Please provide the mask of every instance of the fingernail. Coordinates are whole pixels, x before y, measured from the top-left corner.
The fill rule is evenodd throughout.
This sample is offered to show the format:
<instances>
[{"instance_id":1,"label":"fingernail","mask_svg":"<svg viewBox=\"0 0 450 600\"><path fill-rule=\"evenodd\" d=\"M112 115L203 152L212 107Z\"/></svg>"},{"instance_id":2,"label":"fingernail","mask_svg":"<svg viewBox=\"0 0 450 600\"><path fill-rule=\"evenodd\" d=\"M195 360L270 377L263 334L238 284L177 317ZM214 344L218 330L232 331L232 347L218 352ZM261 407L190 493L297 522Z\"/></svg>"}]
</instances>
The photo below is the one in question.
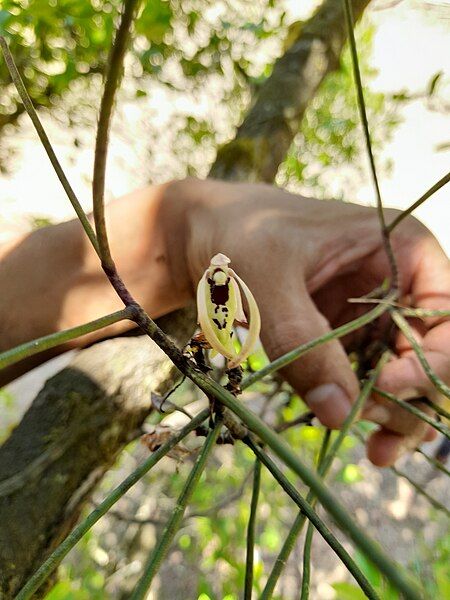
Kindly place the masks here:
<instances>
[{"instance_id":1,"label":"fingernail","mask_svg":"<svg viewBox=\"0 0 450 600\"><path fill-rule=\"evenodd\" d=\"M351 408L351 402L348 396L340 386L334 383L323 384L309 391L305 396L305 401L323 425L332 428L339 428L347 416Z\"/></svg>"},{"instance_id":2,"label":"fingernail","mask_svg":"<svg viewBox=\"0 0 450 600\"><path fill-rule=\"evenodd\" d=\"M377 404L374 404L363 411L363 419L372 421L381 425L387 423L390 419L390 414L389 410L385 407Z\"/></svg>"}]
</instances>

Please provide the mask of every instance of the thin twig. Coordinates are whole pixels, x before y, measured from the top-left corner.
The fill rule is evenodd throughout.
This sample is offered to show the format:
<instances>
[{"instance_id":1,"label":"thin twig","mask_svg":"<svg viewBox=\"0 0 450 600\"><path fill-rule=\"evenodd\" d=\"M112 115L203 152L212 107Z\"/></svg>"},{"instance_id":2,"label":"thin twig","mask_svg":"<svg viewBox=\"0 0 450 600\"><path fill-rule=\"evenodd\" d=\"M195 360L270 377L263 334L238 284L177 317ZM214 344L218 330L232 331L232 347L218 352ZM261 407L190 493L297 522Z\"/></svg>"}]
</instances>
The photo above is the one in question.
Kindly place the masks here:
<instances>
[{"instance_id":1,"label":"thin twig","mask_svg":"<svg viewBox=\"0 0 450 600\"><path fill-rule=\"evenodd\" d=\"M384 355L380 360L368 381L364 385L358 397L330 449L324 457L320 460L319 475L323 478L325 478L340 447L351 426L355 421L357 417L371 393L377 377L383 365L387 359L387 355ZM281 549L276 559L268 578L260 600L269 600L272 596L277 582L294 546L295 542L303 528L305 521L305 515L300 512L297 516ZM314 506L316 501L315 495L311 489L306 499Z\"/></svg>"},{"instance_id":2,"label":"thin twig","mask_svg":"<svg viewBox=\"0 0 450 600\"><path fill-rule=\"evenodd\" d=\"M359 110L365 138L366 148L368 158L377 202L377 209L384 246L389 261L392 277L392 290L398 290L399 284L399 277L397 264L391 243L390 234L385 221L382 199L378 180L372 148L363 90L355 38L354 33L354 21L352 5L350 0L343 0L344 7L349 39L349 44L352 61L353 72L356 87Z\"/></svg>"},{"instance_id":3,"label":"thin twig","mask_svg":"<svg viewBox=\"0 0 450 600\"><path fill-rule=\"evenodd\" d=\"M58 160L47 135L38 116L19 73L4 37L0 35L0 45L2 49L7 67L25 108L35 128L59 180L69 199L86 233L99 257L100 251L96 236L87 216L83 210Z\"/></svg>"},{"instance_id":4,"label":"thin twig","mask_svg":"<svg viewBox=\"0 0 450 600\"><path fill-rule=\"evenodd\" d=\"M192 519L209 517L211 515L216 516L218 512L230 506L232 503L241 498L249 480L253 472L252 468L246 475L238 489L227 496L217 503L202 511L194 511L190 512L184 516L183 521L187 521ZM144 525L148 524L160 526L167 524L167 519L144 518L134 517L116 510L111 510L107 513L118 520L139 525Z\"/></svg>"},{"instance_id":5,"label":"thin twig","mask_svg":"<svg viewBox=\"0 0 450 600\"><path fill-rule=\"evenodd\" d=\"M433 370L429 364L420 345L419 345L414 336L412 329L404 317L396 310L391 311L392 318L396 324L405 336L416 354L418 359L422 366L428 378L438 391L448 398L450 399L450 387L445 384Z\"/></svg>"},{"instance_id":6,"label":"thin twig","mask_svg":"<svg viewBox=\"0 0 450 600\"><path fill-rule=\"evenodd\" d=\"M129 308L121 310L76 327L51 334L22 344L0 354L0 370L36 354L66 343L81 336L88 334L123 320L132 319L132 314Z\"/></svg>"},{"instance_id":7,"label":"thin twig","mask_svg":"<svg viewBox=\"0 0 450 600\"><path fill-rule=\"evenodd\" d=\"M444 310L436 309L438 310L419 308L400 307L399 309L401 313L405 316L420 318L421 319L439 317L450 317L450 310Z\"/></svg>"},{"instance_id":8,"label":"thin twig","mask_svg":"<svg viewBox=\"0 0 450 600\"><path fill-rule=\"evenodd\" d=\"M65 539L52 553L27 582L16 596L15 600L28 600L49 577L68 553L106 512L134 485L168 453L174 447L209 416L209 409L206 408L190 421L177 433L152 454L103 500L96 509L89 514Z\"/></svg>"},{"instance_id":9,"label":"thin twig","mask_svg":"<svg viewBox=\"0 0 450 600\"><path fill-rule=\"evenodd\" d=\"M289 421L286 421L281 423L275 427L275 431L277 431L277 433L281 433L289 429L303 424L310 425L312 420L315 416L313 412L308 411L298 417Z\"/></svg>"},{"instance_id":10,"label":"thin twig","mask_svg":"<svg viewBox=\"0 0 450 600\"><path fill-rule=\"evenodd\" d=\"M402 408L428 424L441 433L450 440L450 429L440 422L432 418L415 406L408 402L401 400L393 395L377 387L373 387L373 391L379 395L393 402Z\"/></svg>"},{"instance_id":11,"label":"thin twig","mask_svg":"<svg viewBox=\"0 0 450 600\"><path fill-rule=\"evenodd\" d=\"M348 322L323 335L297 347L276 359L255 373L246 377L241 384L241 388L245 389L257 381L270 374L284 367L316 347L333 340L343 337L365 325L369 324L387 311L390 307L390 301L396 298L395 292L391 292L385 299L387 304L377 306L372 310L354 320Z\"/></svg>"},{"instance_id":12,"label":"thin twig","mask_svg":"<svg viewBox=\"0 0 450 600\"><path fill-rule=\"evenodd\" d=\"M380 600L378 596L371 586L369 582L349 554L342 545L328 528L309 503L302 497L298 491L281 471L267 453L250 439L244 440L259 459L271 473L286 493L290 496L300 509L301 513L312 522L316 529L345 565L358 583L368 598L374 600ZM420 597L415 593L408 597L419 600ZM390 567L395 569L394 564L386 558Z\"/></svg>"},{"instance_id":13,"label":"thin twig","mask_svg":"<svg viewBox=\"0 0 450 600\"><path fill-rule=\"evenodd\" d=\"M251 600L252 596L254 560L254 554L255 536L257 509L260 490L261 476L261 462L256 458L253 476L252 496L251 499L250 513L247 530L246 557L246 564L244 590L244 600Z\"/></svg>"},{"instance_id":14,"label":"thin twig","mask_svg":"<svg viewBox=\"0 0 450 600\"><path fill-rule=\"evenodd\" d=\"M109 131L115 96L122 74L123 62L130 35L130 29L140 0L124 0L124 8L114 42L111 48L106 77L100 108L95 151L93 179L93 212L102 265L110 270L115 269L109 246L106 228L104 209L104 199L105 177Z\"/></svg>"},{"instance_id":15,"label":"thin twig","mask_svg":"<svg viewBox=\"0 0 450 600\"><path fill-rule=\"evenodd\" d=\"M386 228L387 232L392 232L395 227L405 218L409 215L435 193L450 181L450 172L445 175L422 195L420 198L409 207L401 212Z\"/></svg>"},{"instance_id":16,"label":"thin twig","mask_svg":"<svg viewBox=\"0 0 450 600\"><path fill-rule=\"evenodd\" d=\"M136 587L130 597L130 600L141 600L145 598L155 575L160 567L162 561L169 550L174 537L180 526L187 505L190 500L203 472L208 457L216 442L222 426L222 420L218 418L214 427L209 433L192 470L175 505L172 515L168 522L160 540L150 557L144 569L144 572Z\"/></svg>"},{"instance_id":17,"label":"thin twig","mask_svg":"<svg viewBox=\"0 0 450 600\"><path fill-rule=\"evenodd\" d=\"M421 448L416 448L416 452L420 453L432 466L442 472L447 476L450 477L450 472L440 461L424 452Z\"/></svg>"},{"instance_id":18,"label":"thin twig","mask_svg":"<svg viewBox=\"0 0 450 600\"><path fill-rule=\"evenodd\" d=\"M388 468L395 474L406 479L418 493L424 497L431 505L449 515L450 513L447 508L440 503L440 502L430 495L417 483L410 479L410 477L403 472L398 470L396 467L392 466ZM353 432L356 438L364 445L366 445L366 440L359 430L354 427ZM426 458L430 458L425 454L418 448L415 450L422 453Z\"/></svg>"},{"instance_id":19,"label":"thin twig","mask_svg":"<svg viewBox=\"0 0 450 600\"><path fill-rule=\"evenodd\" d=\"M355 304L384 304L398 309L404 316L420 318L423 319L437 317L450 317L450 310L444 309L428 309L417 307L406 307L396 302L385 300L387 299L379 298L360 297L358 298L348 298L347 302Z\"/></svg>"},{"instance_id":20,"label":"thin twig","mask_svg":"<svg viewBox=\"0 0 450 600\"><path fill-rule=\"evenodd\" d=\"M403 478L414 488L417 493L423 497L436 509L444 513L448 517L450 517L450 511L441 503L433 497L426 492L418 483L413 480L405 473L401 471L397 468L391 465L390 470L398 476Z\"/></svg>"},{"instance_id":21,"label":"thin twig","mask_svg":"<svg viewBox=\"0 0 450 600\"><path fill-rule=\"evenodd\" d=\"M301 596L300 600L308 600L310 588L311 566L311 555L312 543L314 532L314 525L309 521L305 538L303 556L303 568L302 577ZM317 463L319 472L321 470L325 456L326 456L330 439L331 431L330 429L326 429L322 442Z\"/></svg>"}]
</instances>

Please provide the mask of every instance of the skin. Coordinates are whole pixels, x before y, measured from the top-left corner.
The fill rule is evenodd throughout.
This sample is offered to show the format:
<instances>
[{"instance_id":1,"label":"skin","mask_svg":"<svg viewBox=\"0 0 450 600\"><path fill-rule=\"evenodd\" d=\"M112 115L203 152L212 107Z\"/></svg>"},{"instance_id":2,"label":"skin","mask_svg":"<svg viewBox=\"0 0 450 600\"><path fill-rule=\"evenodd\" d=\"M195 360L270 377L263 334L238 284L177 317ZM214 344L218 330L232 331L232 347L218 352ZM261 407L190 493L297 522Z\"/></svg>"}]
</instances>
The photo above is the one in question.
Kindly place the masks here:
<instances>
[{"instance_id":1,"label":"skin","mask_svg":"<svg viewBox=\"0 0 450 600\"><path fill-rule=\"evenodd\" d=\"M112 253L119 272L134 296L154 318L186 305L195 297L196 286L212 256L220 252L231 258L231 265L253 292L261 312L263 344L271 360L368 310L371 306L349 303L347 299L364 295L374 289L390 274L375 209L352 204L312 199L290 194L272 186L189 179L140 190L107 205L107 223ZM120 303L101 270L98 260L76 220L19 237L0 247L0 352L27 340L91 320L121 307ZM381 321L378 326L339 341L333 341L305 355L282 371L284 376L303 397L324 425L339 429L360 389L345 350L386 336L386 322ZM410 216L393 232L392 241L400 273L402 303L432 309L450 309L450 264L431 232ZM381 425L368 441L367 455L376 466L392 465L401 453L434 436L432 429L402 409L376 396L367 403L363 416ZM439 398L405 339L393 331L392 346L395 356L384 368L376 385L429 411L416 397ZM446 383L450 383L450 321L443 319L410 321L432 367ZM123 331L129 325L121 323L56 349L52 354ZM47 353L0 372L1 385L49 357ZM387 210L387 220L392 220L398 211Z\"/></svg>"}]
</instances>

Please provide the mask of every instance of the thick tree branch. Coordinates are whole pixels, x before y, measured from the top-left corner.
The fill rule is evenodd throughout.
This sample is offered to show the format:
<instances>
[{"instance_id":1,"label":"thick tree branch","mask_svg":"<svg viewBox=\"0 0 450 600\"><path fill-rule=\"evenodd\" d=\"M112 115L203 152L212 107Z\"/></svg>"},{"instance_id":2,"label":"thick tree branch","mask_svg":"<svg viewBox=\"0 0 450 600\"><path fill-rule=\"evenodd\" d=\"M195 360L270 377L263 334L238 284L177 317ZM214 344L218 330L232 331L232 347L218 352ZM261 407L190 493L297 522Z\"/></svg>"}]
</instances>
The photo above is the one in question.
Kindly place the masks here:
<instances>
[{"instance_id":1,"label":"thick tree branch","mask_svg":"<svg viewBox=\"0 0 450 600\"><path fill-rule=\"evenodd\" d=\"M163 353L149 338L125 337L103 342L78 353L69 366L47 381L18 426L0 450L0 598L11 598L40 564L44 556L61 541L77 521L81 509L95 486L116 459L123 446L139 434L141 424L152 408L151 393L165 394L180 375ZM182 346L190 339L193 309L180 311L158 322L178 346Z\"/></svg>"},{"instance_id":2,"label":"thick tree branch","mask_svg":"<svg viewBox=\"0 0 450 600\"><path fill-rule=\"evenodd\" d=\"M239 128L235 139L219 150L217 160L211 171L211 176L220 179L273 182L280 164L283 160L295 135L298 131L304 112L326 75L338 67L340 55L347 37L345 16L341 0L326 0L319 9L301 29L298 36L287 51L275 64L272 74L261 87L255 102ZM359 19L370 0L352 0L354 19Z\"/></svg>"}]
</instances>

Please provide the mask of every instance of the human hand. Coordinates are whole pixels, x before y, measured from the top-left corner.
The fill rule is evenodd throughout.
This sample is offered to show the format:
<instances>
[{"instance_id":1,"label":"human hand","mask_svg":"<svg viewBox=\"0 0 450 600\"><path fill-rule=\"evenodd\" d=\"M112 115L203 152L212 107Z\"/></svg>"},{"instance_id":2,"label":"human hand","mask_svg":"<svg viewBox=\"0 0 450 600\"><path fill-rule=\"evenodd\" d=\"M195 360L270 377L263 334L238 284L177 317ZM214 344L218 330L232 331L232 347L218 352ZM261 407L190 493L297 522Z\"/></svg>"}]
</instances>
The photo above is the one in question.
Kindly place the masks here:
<instances>
[{"instance_id":1,"label":"human hand","mask_svg":"<svg viewBox=\"0 0 450 600\"><path fill-rule=\"evenodd\" d=\"M262 322L261 340L271 360L340 325L357 317L368 309L367 305L349 303L347 299L363 296L381 284L390 272L381 237L377 215L374 209L348 203L316 200L289 194L272 186L189 180L168 185L165 191L167 214L182 213L184 250L173 253L169 242L169 258L179 290L190 289L191 295L212 256L221 251L231 258L233 267L249 285L259 305ZM359 385L345 351L358 343L367 343L366 332L361 330L341 341L333 340L311 351L284 369L282 373L324 425L335 429L341 426L359 392ZM404 304L431 309L450 309L450 264L440 246L428 230L410 216L393 232L392 241L400 272L401 300ZM434 437L434 431L420 420L387 400L374 396L365 407L363 416L381 426L369 439L367 451L371 461L380 467L392 464L403 451ZM377 382L378 387L403 399L411 400L423 410L430 409L413 398L428 397L436 401L436 392L403 336L396 334L392 346L395 356L383 369ZM414 329L431 366L444 381L450 383L450 322L436 319L414 322ZM386 337L385 318L370 336ZM398 211L386 210L387 219L393 219Z\"/></svg>"}]
</instances>

